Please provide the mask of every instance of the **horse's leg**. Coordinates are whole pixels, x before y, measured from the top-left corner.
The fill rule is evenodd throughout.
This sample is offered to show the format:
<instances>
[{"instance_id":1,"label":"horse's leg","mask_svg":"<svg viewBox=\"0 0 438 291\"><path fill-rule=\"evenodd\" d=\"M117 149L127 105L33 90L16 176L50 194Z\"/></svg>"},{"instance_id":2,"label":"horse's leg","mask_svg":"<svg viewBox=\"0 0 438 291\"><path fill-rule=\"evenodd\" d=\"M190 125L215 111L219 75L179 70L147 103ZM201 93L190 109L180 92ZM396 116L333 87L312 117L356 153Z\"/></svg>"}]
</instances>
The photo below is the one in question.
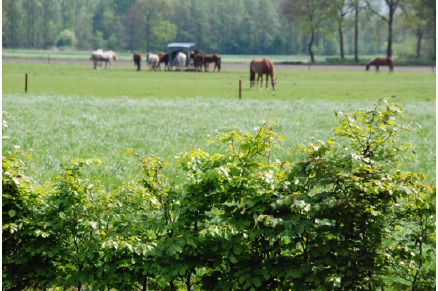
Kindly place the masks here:
<instances>
[{"instance_id":1,"label":"horse's leg","mask_svg":"<svg viewBox=\"0 0 438 291\"><path fill-rule=\"evenodd\" d=\"M257 88L260 90L262 90L263 86L263 75L261 74L257 74Z\"/></svg>"}]
</instances>

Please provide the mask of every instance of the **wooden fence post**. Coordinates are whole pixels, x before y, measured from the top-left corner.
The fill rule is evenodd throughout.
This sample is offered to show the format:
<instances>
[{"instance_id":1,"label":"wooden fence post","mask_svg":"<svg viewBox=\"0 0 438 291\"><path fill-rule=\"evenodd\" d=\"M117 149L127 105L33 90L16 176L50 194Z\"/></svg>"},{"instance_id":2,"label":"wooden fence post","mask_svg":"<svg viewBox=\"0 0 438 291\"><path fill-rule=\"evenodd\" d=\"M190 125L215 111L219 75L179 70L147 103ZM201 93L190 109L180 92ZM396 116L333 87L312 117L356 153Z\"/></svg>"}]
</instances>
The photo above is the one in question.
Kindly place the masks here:
<instances>
[{"instance_id":1,"label":"wooden fence post","mask_svg":"<svg viewBox=\"0 0 438 291\"><path fill-rule=\"evenodd\" d=\"M242 80L239 80L239 99L242 99Z\"/></svg>"},{"instance_id":2,"label":"wooden fence post","mask_svg":"<svg viewBox=\"0 0 438 291\"><path fill-rule=\"evenodd\" d=\"M26 72L25 77L25 93L29 92L28 91L28 75Z\"/></svg>"}]
</instances>

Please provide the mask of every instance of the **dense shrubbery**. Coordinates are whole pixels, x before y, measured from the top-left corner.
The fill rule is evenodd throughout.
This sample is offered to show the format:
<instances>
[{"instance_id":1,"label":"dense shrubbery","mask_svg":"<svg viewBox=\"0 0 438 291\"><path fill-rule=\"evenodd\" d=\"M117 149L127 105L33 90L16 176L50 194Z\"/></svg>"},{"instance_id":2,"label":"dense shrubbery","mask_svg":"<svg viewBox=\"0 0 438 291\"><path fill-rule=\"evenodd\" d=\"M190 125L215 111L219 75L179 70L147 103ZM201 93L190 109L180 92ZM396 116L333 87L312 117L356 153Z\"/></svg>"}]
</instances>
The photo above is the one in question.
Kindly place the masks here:
<instances>
[{"instance_id":1,"label":"dense shrubbery","mask_svg":"<svg viewBox=\"0 0 438 291\"><path fill-rule=\"evenodd\" d=\"M427 185L423 174L402 172L402 161L413 153L412 146L397 140L399 132L410 128L400 122L401 108L382 99L370 111L336 112L339 124L332 139L314 142L302 148L301 158L297 161L279 161L274 158L280 140L269 121L252 133L242 134L236 131L219 135L210 142L223 146L223 151L211 154L198 149L179 157L186 179L178 184L164 175L166 164L156 157L144 158L135 153L143 168L143 180L130 182L109 193L100 183L83 177L81 169L90 164L98 164L100 160L76 160L51 184L40 187L23 174L25 167L18 152L3 152L3 288L20 290L26 287L50 288L54 286L75 287L91 286L95 290L114 288L120 290L142 289L190 289L307 290L358 290L401 289L426 290L435 285L435 188Z\"/></svg>"}]
</instances>

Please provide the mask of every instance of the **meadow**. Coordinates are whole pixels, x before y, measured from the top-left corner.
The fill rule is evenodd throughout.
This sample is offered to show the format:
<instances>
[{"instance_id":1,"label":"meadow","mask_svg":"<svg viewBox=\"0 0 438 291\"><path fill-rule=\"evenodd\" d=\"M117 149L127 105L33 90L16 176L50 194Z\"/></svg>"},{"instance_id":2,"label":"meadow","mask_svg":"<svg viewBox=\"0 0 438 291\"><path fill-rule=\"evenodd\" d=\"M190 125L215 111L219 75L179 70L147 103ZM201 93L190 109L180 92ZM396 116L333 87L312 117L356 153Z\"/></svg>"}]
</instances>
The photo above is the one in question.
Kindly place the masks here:
<instances>
[{"instance_id":1,"label":"meadow","mask_svg":"<svg viewBox=\"0 0 438 291\"><path fill-rule=\"evenodd\" d=\"M307 66L293 70L277 66L277 91L249 90L248 70L245 66L228 68L225 62L221 73L167 72L151 72L145 67L138 73L132 64L115 64L111 70L92 70L92 64L28 62L3 62L2 73L4 118L8 119L8 127L3 130L3 135L11 138L3 143L4 149L16 145L28 150L29 175L41 183L53 179L69 161L79 157L84 158L98 157L103 165L89 170L90 174L110 188L140 177L140 165L134 157L125 154L128 148L143 155L156 155L170 163L169 171L178 174L177 155L198 148L213 152L219 150L206 141L218 132L226 132L236 129L243 132L251 131L263 121L270 120L277 122L276 131L285 137L283 147L277 153L277 158L291 160L297 159L299 144L306 144L315 139L324 140L333 136L337 122L333 110L370 109L379 98L386 98L402 106L407 119L421 125L421 130L402 137L407 141L411 142L417 150L417 159L406 164L406 170L426 172L429 182L435 185L436 165L436 74L429 72L396 72L390 75L385 67L381 73L342 70L330 71L307 70ZM24 93L24 75L28 74L28 94ZM242 99L239 99L239 79L243 83Z\"/></svg>"}]
</instances>

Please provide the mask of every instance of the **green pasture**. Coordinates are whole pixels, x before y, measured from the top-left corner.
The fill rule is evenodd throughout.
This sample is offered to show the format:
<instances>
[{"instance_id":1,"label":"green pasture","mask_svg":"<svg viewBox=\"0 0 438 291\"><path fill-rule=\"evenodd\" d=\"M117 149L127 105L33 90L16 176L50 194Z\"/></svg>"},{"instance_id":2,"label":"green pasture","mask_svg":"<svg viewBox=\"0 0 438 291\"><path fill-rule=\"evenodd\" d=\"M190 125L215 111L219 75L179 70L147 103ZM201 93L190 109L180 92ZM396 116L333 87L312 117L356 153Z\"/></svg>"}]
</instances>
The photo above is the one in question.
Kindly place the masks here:
<instances>
[{"instance_id":1,"label":"green pasture","mask_svg":"<svg viewBox=\"0 0 438 291\"><path fill-rule=\"evenodd\" d=\"M169 162L169 171L178 174L175 156L198 147L213 152L218 150L207 143L206 139L217 133L235 129L246 132L251 131L264 120L275 120L278 124L276 131L285 137L282 149L277 152L277 158L293 160L297 154L297 145L309 143L313 138L323 140L331 137L337 122L333 112L338 109L347 110L372 107L374 102L380 98L386 98L401 105L407 118L421 125L421 130L405 136L406 141L412 142L417 150L417 159L406 164L406 170L421 171L426 173L430 182L435 184L436 162L436 99L436 75L430 72L420 73L398 72L390 75L385 69L380 73L360 71L325 71L308 70L306 66L299 70L288 70L277 65L278 91L249 90L249 73L247 68L229 68L224 64L221 73L169 72L152 72L145 67L138 73L133 66L114 65L111 70L93 70L91 64L59 64L12 62L3 62L2 72L3 100L3 111L9 113L8 126L2 133L11 139L3 142L5 148L17 145L29 151L30 176L41 182L50 180L61 171L62 167L72 159L97 157L102 160L102 165L90 170L94 177L101 180L109 187L140 177L139 166L135 158L124 154L128 148L145 155L157 155ZM24 93L25 73L28 73L28 94ZM243 98L239 100L239 80L242 80L242 94Z\"/></svg>"}]
</instances>

